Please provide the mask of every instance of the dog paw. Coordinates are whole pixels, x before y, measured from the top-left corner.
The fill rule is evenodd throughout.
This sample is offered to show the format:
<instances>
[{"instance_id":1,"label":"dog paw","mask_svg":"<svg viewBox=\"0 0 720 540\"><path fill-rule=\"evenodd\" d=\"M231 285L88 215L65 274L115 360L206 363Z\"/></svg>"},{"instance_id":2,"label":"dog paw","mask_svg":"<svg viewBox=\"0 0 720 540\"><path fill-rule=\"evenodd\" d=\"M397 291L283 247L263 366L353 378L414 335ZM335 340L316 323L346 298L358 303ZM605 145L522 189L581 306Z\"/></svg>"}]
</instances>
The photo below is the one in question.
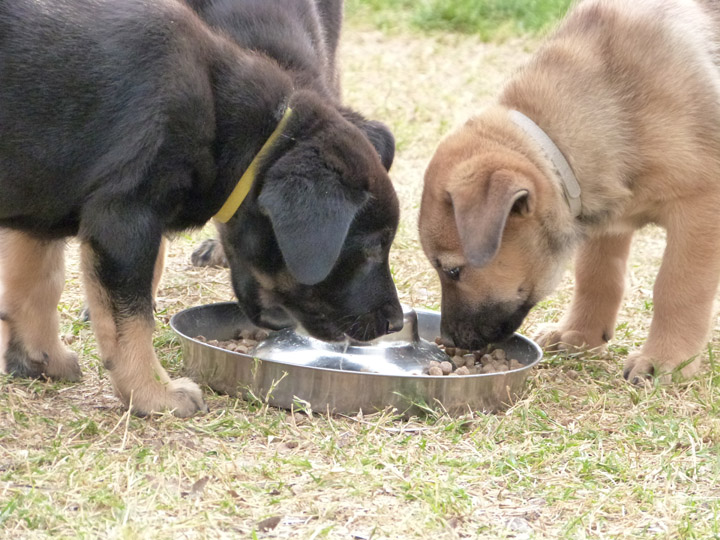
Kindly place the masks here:
<instances>
[{"instance_id":1,"label":"dog paw","mask_svg":"<svg viewBox=\"0 0 720 540\"><path fill-rule=\"evenodd\" d=\"M64 350L49 357L44 373L46 376L55 380L63 380L73 382L77 382L82 378L82 374L78 359L78 355L67 349Z\"/></svg>"},{"instance_id":2,"label":"dog paw","mask_svg":"<svg viewBox=\"0 0 720 540\"><path fill-rule=\"evenodd\" d=\"M200 267L211 266L228 267L228 262L221 244L217 239L206 239L195 249L191 256L191 262L193 266Z\"/></svg>"},{"instance_id":3,"label":"dog paw","mask_svg":"<svg viewBox=\"0 0 720 540\"><path fill-rule=\"evenodd\" d=\"M42 377L46 370L50 356L44 353L38 356L31 356L20 346L15 343L11 343L5 354L5 362L7 373L19 378L30 378L34 379Z\"/></svg>"},{"instance_id":4,"label":"dog paw","mask_svg":"<svg viewBox=\"0 0 720 540\"><path fill-rule=\"evenodd\" d=\"M571 353L597 349L606 345L605 341L592 338L587 333L575 330L558 327L548 327L543 329L537 334L535 339L540 346L546 351L553 352L566 352Z\"/></svg>"},{"instance_id":5,"label":"dog paw","mask_svg":"<svg viewBox=\"0 0 720 540\"><path fill-rule=\"evenodd\" d=\"M667 384L673 381L686 380L693 377L700 370L700 363L699 359L695 358L687 360L658 360L639 351L630 354L625 363L623 371L623 377L632 384L637 385L642 385L656 378L663 384Z\"/></svg>"},{"instance_id":6,"label":"dog paw","mask_svg":"<svg viewBox=\"0 0 720 540\"><path fill-rule=\"evenodd\" d=\"M140 417L167 411L178 417L184 418L192 416L197 413L205 413L209 410L203 398L201 389L196 383L187 378L179 378L162 385L162 389L155 388L145 392L138 393L137 399L132 400L132 412Z\"/></svg>"},{"instance_id":7,"label":"dog paw","mask_svg":"<svg viewBox=\"0 0 720 540\"><path fill-rule=\"evenodd\" d=\"M80 380L82 375L77 354L58 344L55 351L50 353L42 352L38 354L30 354L18 341L12 341L5 352L5 361L7 372L17 377L30 378L38 378L45 377L57 380L76 382Z\"/></svg>"}]
</instances>

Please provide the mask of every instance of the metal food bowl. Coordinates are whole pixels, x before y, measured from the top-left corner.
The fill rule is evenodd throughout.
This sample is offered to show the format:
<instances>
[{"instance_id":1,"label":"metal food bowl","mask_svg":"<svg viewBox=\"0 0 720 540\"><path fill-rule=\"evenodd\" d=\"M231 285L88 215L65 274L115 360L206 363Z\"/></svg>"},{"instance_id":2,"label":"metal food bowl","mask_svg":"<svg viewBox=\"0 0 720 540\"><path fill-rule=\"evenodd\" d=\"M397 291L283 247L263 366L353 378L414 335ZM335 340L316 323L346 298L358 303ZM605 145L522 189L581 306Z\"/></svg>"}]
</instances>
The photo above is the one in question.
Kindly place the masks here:
<instances>
[{"instance_id":1,"label":"metal food bowl","mask_svg":"<svg viewBox=\"0 0 720 540\"><path fill-rule=\"evenodd\" d=\"M521 395L529 372L542 359L542 351L534 342L518 334L497 346L522 364L521 368L504 372L458 376L430 376L422 373L431 360L448 360L447 356L432 342L440 333L440 314L434 311L405 309L405 326L402 330L367 343L351 342L329 343L314 339L301 330L287 329L272 333L247 354L227 350L196 339L200 335L209 340L225 341L235 339L240 331L254 328L236 303L228 302L189 308L173 316L169 324L181 339L186 373L197 382L233 396L253 397L282 408L302 407L324 412L354 414L360 411L367 413L391 407L408 416L434 409L457 415L471 411L494 412L509 406Z\"/></svg>"}]
</instances>

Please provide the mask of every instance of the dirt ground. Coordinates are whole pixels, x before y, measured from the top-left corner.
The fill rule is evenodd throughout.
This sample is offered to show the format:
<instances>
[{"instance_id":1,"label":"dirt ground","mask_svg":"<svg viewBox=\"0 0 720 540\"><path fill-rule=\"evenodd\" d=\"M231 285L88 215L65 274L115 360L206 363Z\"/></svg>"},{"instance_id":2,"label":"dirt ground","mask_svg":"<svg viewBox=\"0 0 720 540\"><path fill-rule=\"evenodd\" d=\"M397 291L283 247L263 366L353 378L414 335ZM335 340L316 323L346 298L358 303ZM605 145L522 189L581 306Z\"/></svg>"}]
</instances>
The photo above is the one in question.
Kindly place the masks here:
<instances>
[{"instance_id":1,"label":"dirt ground","mask_svg":"<svg viewBox=\"0 0 720 540\"><path fill-rule=\"evenodd\" d=\"M390 412L351 418L293 414L207 392L210 414L185 421L167 417L137 419L126 415L113 394L97 355L90 326L77 320L83 302L74 241L68 247L68 283L61 302L62 332L80 356L85 378L76 385L0 379L0 537L215 538L496 538L717 537L720 511L716 489L720 468L716 458L720 435L715 404L717 373L714 363L703 380L671 389L632 389L620 379L626 352L642 341L650 322L652 282L664 245L663 232L649 227L635 241L618 336L607 356L550 358L532 375L527 397L503 415L400 420ZM347 103L367 116L387 122L396 135L398 153L391 173L402 203L402 222L392 253L392 266L402 301L417 307L439 306L438 280L418 247L417 216L424 168L441 137L491 100L506 77L524 61L537 42L522 39L494 46L466 36L391 36L352 27L345 32L342 50L343 92ZM191 268L188 257L196 243L214 232L210 227L177 237L171 245L158 300L156 346L173 375L183 370L179 346L167 324L171 315L188 306L232 299L226 270ZM569 301L571 279L569 271L557 294L536 308L520 331L532 336L540 323L557 319ZM717 351L717 327L709 351Z\"/></svg>"}]
</instances>

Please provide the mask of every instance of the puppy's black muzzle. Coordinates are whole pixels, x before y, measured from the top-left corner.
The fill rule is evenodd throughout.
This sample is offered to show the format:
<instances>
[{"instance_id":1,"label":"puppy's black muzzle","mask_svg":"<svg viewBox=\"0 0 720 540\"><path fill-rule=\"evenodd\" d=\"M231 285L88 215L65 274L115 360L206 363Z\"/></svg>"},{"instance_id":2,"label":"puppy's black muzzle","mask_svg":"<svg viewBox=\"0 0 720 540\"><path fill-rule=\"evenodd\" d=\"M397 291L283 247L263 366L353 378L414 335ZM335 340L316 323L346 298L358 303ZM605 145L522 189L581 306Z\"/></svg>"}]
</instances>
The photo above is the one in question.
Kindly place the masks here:
<instances>
[{"instance_id":1,"label":"puppy's black muzzle","mask_svg":"<svg viewBox=\"0 0 720 540\"><path fill-rule=\"evenodd\" d=\"M520 326L533 305L525 302L519 306L512 304L493 304L481 306L477 309L472 309L462 306L447 307L443 302L441 325L441 333L443 338L452 340L455 346L473 350L479 350L491 343L498 343L508 340Z\"/></svg>"},{"instance_id":2,"label":"puppy's black muzzle","mask_svg":"<svg viewBox=\"0 0 720 540\"><path fill-rule=\"evenodd\" d=\"M360 316L343 332L350 338L361 341L369 341L386 334L396 332L402 329L404 324L404 318L402 308L398 302L389 302L378 309L369 313Z\"/></svg>"}]
</instances>

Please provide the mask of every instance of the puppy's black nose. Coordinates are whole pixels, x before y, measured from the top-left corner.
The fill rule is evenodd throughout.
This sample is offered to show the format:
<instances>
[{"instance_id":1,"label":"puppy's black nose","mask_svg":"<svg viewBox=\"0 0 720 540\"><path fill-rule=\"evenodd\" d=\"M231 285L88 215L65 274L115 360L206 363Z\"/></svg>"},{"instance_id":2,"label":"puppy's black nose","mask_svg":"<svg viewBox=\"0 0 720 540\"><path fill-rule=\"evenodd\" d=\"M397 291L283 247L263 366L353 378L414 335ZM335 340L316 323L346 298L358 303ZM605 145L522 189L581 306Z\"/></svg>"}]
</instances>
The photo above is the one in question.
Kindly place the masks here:
<instances>
[{"instance_id":1,"label":"puppy's black nose","mask_svg":"<svg viewBox=\"0 0 720 540\"><path fill-rule=\"evenodd\" d=\"M394 309L392 313L387 315L387 329L386 333L392 333L397 332L403 329L404 323L404 316L401 309L399 312L394 312Z\"/></svg>"}]
</instances>

